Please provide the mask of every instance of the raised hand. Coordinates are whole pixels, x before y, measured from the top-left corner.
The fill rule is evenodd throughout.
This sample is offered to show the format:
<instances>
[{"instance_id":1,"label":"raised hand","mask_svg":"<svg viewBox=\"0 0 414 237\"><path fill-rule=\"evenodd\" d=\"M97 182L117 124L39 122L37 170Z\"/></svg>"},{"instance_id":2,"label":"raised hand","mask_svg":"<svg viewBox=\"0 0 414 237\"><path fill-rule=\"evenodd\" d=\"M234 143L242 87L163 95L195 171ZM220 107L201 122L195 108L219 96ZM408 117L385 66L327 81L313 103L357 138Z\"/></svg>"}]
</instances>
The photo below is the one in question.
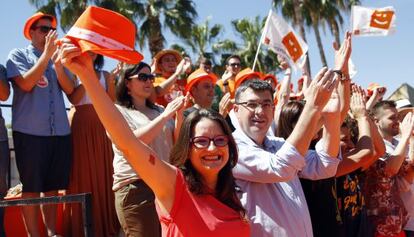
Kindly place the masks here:
<instances>
[{"instance_id":1,"label":"raised hand","mask_svg":"<svg viewBox=\"0 0 414 237\"><path fill-rule=\"evenodd\" d=\"M318 110L322 111L322 110L328 102L330 98L333 91L336 87L338 80L334 80L334 73L330 70L324 67L319 72L304 93L305 98L306 102L317 108Z\"/></svg>"},{"instance_id":2,"label":"raised hand","mask_svg":"<svg viewBox=\"0 0 414 237\"><path fill-rule=\"evenodd\" d=\"M290 68L290 66L288 62L287 63L286 59L281 56L277 55L277 58L279 62L279 66L282 70L286 70L286 69Z\"/></svg>"},{"instance_id":3,"label":"raised hand","mask_svg":"<svg viewBox=\"0 0 414 237\"><path fill-rule=\"evenodd\" d=\"M55 42L57 39L57 34L56 30L52 30L48 32L48 33L45 37L45 44L43 53L46 57L47 59L51 59L53 55L57 49L57 43Z\"/></svg>"},{"instance_id":4,"label":"raised hand","mask_svg":"<svg viewBox=\"0 0 414 237\"><path fill-rule=\"evenodd\" d=\"M231 71L226 69L221 78L221 79L223 83L227 81L233 77L233 75Z\"/></svg>"},{"instance_id":5,"label":"raised hand","mask_svg":"<svg viewBox=\"0 0 414 237\"><path fill-rule=\"evenodd\" d=\"M219 113L224 117L226 117L230 109L233 104L231 99L230 97L230 93L226 93L222 98L219 103Z\"/></svg>"},{"instance_id":6,"label":"raised hand","mask_svg":"<svg viewBox=\"0 0 414 237\"><path fill-rule=\"evenodd\" d=\"M156 62L157 64L156 59L157 58L153 58L150 66L151 70L151 73L155 73L156 67Z\"/></svg>"},{"instance_id":7,"label":"raised hand","mask_svg":"<svg viewBox=\"0 0 414 237\"><path fill-rule=\"evenodd\" d=\"M65 38L60 41L61 45L59 49L59 56L61 63L73 73L77 75L81 75L81 74L86 72L90 73L94 73L93 63L91 57L86 53L82 54L80 48L75 45L68 39Z\"/></svg>"},{"instance_id":8,"label":"raised hand","mask_svg":"<svg viewBox=\"0 0 414 237\"><path fill-rule=\"evenodd\" d=\"M163 116L168 119L172 118L175 115L175 111L176 112L183 108L188 96L181 96L183 95L179 96L169 103L167 105L163 113Z\"/></svg>"},{"instance_id":9,"label":"raised hand","mask_svg":"<svg viewBox=\"0 0 414 237\"><path fill-rule=\"evenodd\" d=\"M348 73L348 63L352 50L352 37L351 39L352 34L351 33L347 31L343 42L340 48L335 41L333 44L333 47L335 51L335 63L334 70L339 70L343 72L344 73Z\"/></svg>"},{"instance_id":10,"label":"raised hand","mask_svg":"<svg viewBox=\"0 0 414 237\"><path fill-rule=\"evenodd\" d=\"M122 70L123 66L124 66L124 62L119 61L116 66L113 70L111 70L110 74L115 77L119 75Z\"/></svg>"},{"instance_id":11,"label":"raised hand","mask_svg":"<svg viewBox=\"0 0 414 237\"><path fill-rule=\"evenodd\" d=\"M175 73L179 75L182 74L186 72L190 69L192 64L191 65L191 61L189 57L184 57L186 58L183 58L177 66Z\"/></svg>"},{"instance_id":12,"label":"raised hand","mask_svg":"<svg viewBox=\"0 0 414 237\"><path fill-rule=\"evenodd\" d=\"M336 90L334 90L330 97L328 102L324 107L322 111L322 115L326 118L328 116L340 116L340 107L341 109L340 99L338 94Z\"/></svg>"},{"instance_id":13,"label":"raised hand","mask_svg":"<svg viewBox=\"0 0 414 237\"><path fill-rule=\"evenodd\" d=\"M414 129L414 116L412 112L409 112L404 118L402 122L400 123L400 127L401 137L404 138L408 138L413 135L412 134Z\"/></svg>"},{"instance_id":14,"label":"raised hand","mask_svg":"<svg viewBox=\"0 0 414 237\"><path fill-rule=\"evenodd\" d=\"M352 88L352 93L350 103L350 111L352 115L352 117L356 119L364 117L367 115L366 104L365 102L363 89L359 86L353 85Z\"/></svg>"}]
</instances>

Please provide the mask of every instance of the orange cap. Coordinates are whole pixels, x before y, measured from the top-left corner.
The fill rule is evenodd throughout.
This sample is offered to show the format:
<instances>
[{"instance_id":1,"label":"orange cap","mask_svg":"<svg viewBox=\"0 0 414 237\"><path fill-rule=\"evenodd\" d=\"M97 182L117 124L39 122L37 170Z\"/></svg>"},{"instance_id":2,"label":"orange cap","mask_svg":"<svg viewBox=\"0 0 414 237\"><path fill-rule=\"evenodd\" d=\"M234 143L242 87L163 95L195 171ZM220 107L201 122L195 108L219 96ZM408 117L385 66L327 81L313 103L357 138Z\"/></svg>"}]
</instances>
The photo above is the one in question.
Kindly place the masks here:
<instances>
[{"instance_id":1,"label":"orange cap","mask_svg":"<svg viewBox=\"0 0 414 237\"><path fill-rule=\"evenodd\" d=\"M168 50L163 50L157 53L154 57L154 58L156 61L155 69L154 73L158 74L162 73L159 65L162 57L168 54L172 54L176 59L177 60L177 64L182 60L182 56L181 55L178 51L171 49L166 49Z\"/></svg>"},{"instance_id":2,"label":"orange cap","mask_svg":"<svg viewBox=\"0 0 414 237\"><path fill-rule=\"evenodd\" d=\"M70 38L72 42L77 43L83 52L90 51L109 57L122 61L129 64L138 64L144 57L134 49L136 30L134 24L122 15L116 12L102 8L93 6L89 6L78 19L69 31L65 37Z\"/></svg>"},{"instance_id":3,"label":"orange cap","mask_svg":"<svg viewBox=\"0 0 414 237\"><path fill-rule=\"evenodd\" d=\"M27 20L24 27L24 32L23 32L26 39L31 40L30 31L31 28L34 23L38 20L44 17L50 17L52 20L52 27L56 28L57 24L56 18L52 15L41 13L43 12L40 12L36 13Z\"/></svg>"},{"instance_id":4,"label":"orange cap","mask_svg":"<svg viewBox=\"0 0 414 237\"><path fill-rule=\"evenodd\" d=\"M246 68L242 70L236 75L235 82L235 86L234 88L235 90L246 80L254 77L255 78L261 79L261 73L253 71L251 68Z\"/></svg>"},{"instance_id":5,"label":"orange cap","mask_svg":"<svg viewBox=\"0 0 414 237\"><path fill-rule=\"evenodd\" d=\"M262 80L272 79L271 80L275 83L273 84L278 85L278 81L275 75L271 74L266 74L262 76Z\"/></svg>"},{"instance_id":6,"label":"orange cap","mask_svg":"<svg viewBox=\"0 0 414 237\"><path fill-rule=\"evenodd\" d=\"M186 93L190 91L193 86L199 81L203 79L207 78L211 80L213 84L215 84L217 80L217 76L211 73L208 73L204 70L200 68L191 73L187 79L186 89L185 87L185 89Z\"/></svg>"},{"instance_id":7,"label":"orange cap","mask_svg":"<svg viewBox=\"0 0 414 237\"><path fill-rule=\"evenodd\" d=\"M372 96L374 90L378 88L385 88L385 87L380 85L377 83L370 83L367 88L367 94L368 96Z\"/></svg>"}]
</instances>

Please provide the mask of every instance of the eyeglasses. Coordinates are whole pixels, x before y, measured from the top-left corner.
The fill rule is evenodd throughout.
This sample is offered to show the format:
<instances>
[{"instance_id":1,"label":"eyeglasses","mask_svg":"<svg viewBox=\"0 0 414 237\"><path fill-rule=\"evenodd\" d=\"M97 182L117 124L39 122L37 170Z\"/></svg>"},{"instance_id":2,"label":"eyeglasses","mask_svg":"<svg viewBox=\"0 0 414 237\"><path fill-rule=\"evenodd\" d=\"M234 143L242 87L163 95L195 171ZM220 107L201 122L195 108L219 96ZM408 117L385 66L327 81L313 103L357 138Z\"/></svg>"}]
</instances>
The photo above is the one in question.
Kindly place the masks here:
<instances>
[{"instance_id":1,"label":"eyeglasses","mask_svg":"<svg viewBox=\"0 0 414 237\"><path fill-rule=\"evenodd\" d=\"M241 64L239 63L233 63L229 64L231 67L241 67Z\"/></svg>"},{"instance_id":2,"label":"eyeglasses","mask_svg":"<svg viewBox=\"0 0 414 237\"><path fill-rule=\"evenodd\" d=\"M199 136L191 138L190 141L195 147L200 148L208 148L212 140L216 147L223 147L227 145L229 140L227 136L225 135L220 135L218 136L213 137L215 138L211 138L203 136Z\"/></svg>"},{"instance_id":3,"label":"eyeglasses","mask_svg":"<svg viewBox=\"0 0 414 237\"><path fill-rule=\"evenodd\" d=\"M57 29L49 26L35 26L37 27L33 27L33 30L41 29L39 30L43 33L47 33L51 30L55 30Z\"/></svg>"},{"instance_id":4,"label":"eyeglasses","mask_svg":"<svg viewBox=\"0 0 414 237\"><path fill-rule=\"evenodd\" d=\"M130 80L131 80L135 78L139 80L140 81L145 82L149 80L149 81L153 82L155 78L156 77L152 74L140 73L139 74L128 78Z\"/></svg>"},{"instance_id":5,"label":"eyeglasses","mask_svg":"<svg viewBox=\"0 0 414 237\"><path fill-rule=\"evenodd\" d=\"M236 102L237 105L241 105L245 107L249 110L254 111L258 108L260 107L264 110L269 110L274 108L274 104L272 102L268 101L262 102L263 103L256 102L250 101L252 102Z\"/></svg>"}]
</instances>

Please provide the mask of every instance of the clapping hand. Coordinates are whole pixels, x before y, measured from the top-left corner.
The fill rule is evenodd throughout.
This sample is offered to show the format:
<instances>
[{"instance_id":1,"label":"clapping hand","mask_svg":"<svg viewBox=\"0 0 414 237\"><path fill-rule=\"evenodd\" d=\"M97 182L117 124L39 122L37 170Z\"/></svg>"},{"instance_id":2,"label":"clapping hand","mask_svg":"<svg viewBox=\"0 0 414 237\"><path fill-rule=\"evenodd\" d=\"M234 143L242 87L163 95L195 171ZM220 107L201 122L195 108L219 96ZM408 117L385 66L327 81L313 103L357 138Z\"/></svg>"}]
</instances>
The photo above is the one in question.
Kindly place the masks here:
<instances>
[{"instance_id":1,"label":"clapping hand","mask_svg":"<svg viewBox=\"0 0 414 237\"><path fill-rule=\"evenodd\" d=\"M322 111L322 110L328 102L334 89L335 89L337 84L337 80L334 80L334 73L330 70L324 67L319 72L309 85L309 86L304 93L305 98L306 102L317 108L318 110Z\"/></svg>"}]
</instances>

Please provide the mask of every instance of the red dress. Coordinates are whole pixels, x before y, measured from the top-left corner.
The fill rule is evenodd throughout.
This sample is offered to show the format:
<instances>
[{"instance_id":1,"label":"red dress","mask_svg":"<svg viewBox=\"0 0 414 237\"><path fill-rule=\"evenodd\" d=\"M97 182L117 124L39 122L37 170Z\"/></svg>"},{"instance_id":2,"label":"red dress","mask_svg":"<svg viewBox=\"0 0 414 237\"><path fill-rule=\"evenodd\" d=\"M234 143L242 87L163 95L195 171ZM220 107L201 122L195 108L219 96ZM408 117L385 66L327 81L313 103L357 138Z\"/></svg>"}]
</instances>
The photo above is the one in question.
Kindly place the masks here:
<instances>
[{"instance_id":1,"label":"red dress","mask_svg":"<svg viewBox=\"0 0 414 237\"><path fill-rule=\"evenodd\" d=\"M188 189L183 176L180 170L177 170L176 186L175 193L174 203L169 215L162 215L157 206L157 209L162 228L162 236L165 237L214 237L226 237L231 236L246 237L250 237L250 228L249 224L246 220L242 220L239 213L222 203L213 196L211 195L196 195L191 193Z\"/></svg>"}]
</instances>

